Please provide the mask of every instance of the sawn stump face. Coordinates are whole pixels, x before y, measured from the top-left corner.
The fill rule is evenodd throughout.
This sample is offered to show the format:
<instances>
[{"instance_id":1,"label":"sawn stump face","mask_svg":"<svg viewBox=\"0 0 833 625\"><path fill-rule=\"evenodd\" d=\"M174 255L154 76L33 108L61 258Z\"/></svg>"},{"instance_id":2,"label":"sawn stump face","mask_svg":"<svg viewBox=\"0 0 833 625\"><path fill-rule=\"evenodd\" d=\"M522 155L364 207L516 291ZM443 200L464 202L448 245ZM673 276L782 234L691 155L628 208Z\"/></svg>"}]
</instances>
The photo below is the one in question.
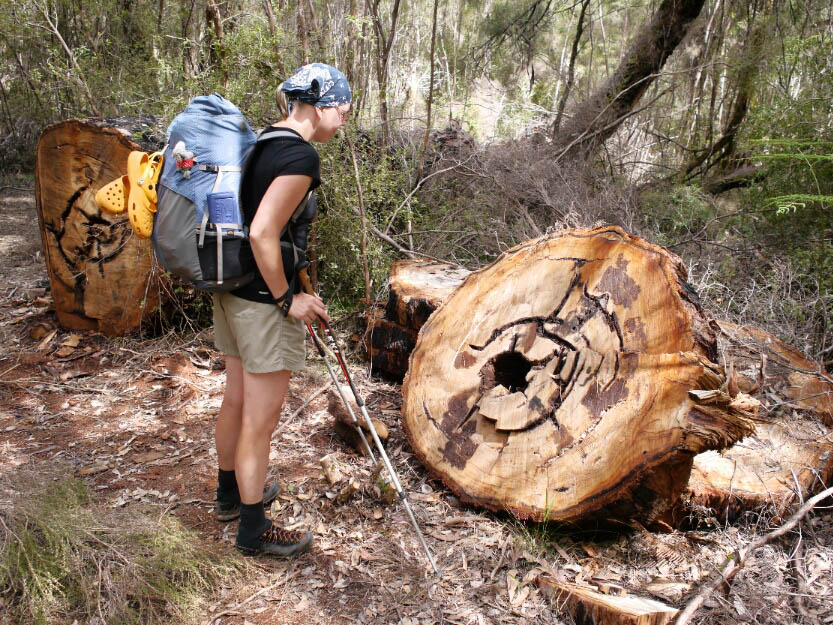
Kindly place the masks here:
<instances>
[{"instance_id":1,"label":"sawn stump face","mask_svg":"<svg viewBox=\"0 0 833 625\"><path fill-rule=\"evenodd\" d=\"M65 327L73 329L95 329L110 335L121 335L134 328L141 321L144 311L152 310L158 301L157 292L147 287L153 260L150 242L134 236L125 215L110 215L99 210L94 195L103 185L124 174L128 154L139 147L117 130L77 120L69 120L49 127L43 133L38 144L36 172L36 201L43 245L58 321Z\"/></svg>"},{"instance_id":2,"label":"sawn stump face","mask_svg":"<svg viewBox=\"0 0 833 625\"><path fill-rule=\"evenodd\" d=\"M512 249L491 265L472 274L422 327L403 387L403 423L414 450L427 467L465 500L535 520L580 520L595 512L603 516L636 516L650 520L666 510L686 484L693 454L730 444L752 428L742 415L698 405L687 395L690 389L716 388L723 379L713 362L714 338L684 281L684 269L675 256L614 227L541 238Z\"/></svg>"}]
</instances>

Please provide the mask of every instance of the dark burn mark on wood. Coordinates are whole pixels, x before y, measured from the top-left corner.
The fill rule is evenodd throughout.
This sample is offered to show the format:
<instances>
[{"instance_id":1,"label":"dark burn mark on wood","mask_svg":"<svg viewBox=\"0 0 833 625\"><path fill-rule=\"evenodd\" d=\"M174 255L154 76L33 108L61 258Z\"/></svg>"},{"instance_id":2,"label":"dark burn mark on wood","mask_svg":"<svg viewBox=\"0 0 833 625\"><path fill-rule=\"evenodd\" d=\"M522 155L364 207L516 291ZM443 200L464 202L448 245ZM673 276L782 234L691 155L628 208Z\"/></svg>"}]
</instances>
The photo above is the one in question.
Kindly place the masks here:
<instances>
[{"instance_id":1,"label":"dark burn mark on wood","mask_svg":"<svg viewBox=\"0 0 833 625\"><path fill-rule=\"evenodd\" d=\"M418 330L425 324L436 308L428 300L421 298L413 298L404 304L405 310L399 315L400 299L395 291L391 288L385 310L385 316L389 319L396 319L400 325L406 326L413 329Z\"/></svg>"},{"instance_id":2,"label":"dark burn mark on wood","mask_svg":"<svg viewBox=\"0 0 833 625\"><path fill-rule=\"evenodd\" d=\"M537 412L540 414L544 414L546 411L545 407L541 400L537 396L533 396L528 403L528 408L532 411Z\"/></svg>"},{"instance_id":3,"label":"dark burn mark on wood","mask_svg":"<svg viewBox=\"0 0 833 625\"><path fill-rule=\"evenodd\" d=\"M562 324L562 320L558 316L568 300L571 292L581 283L581 276L578 269L588 262L593 262L587 259L559 258L557 260L572 260L575 264L573 276L564 296L551 314L546 317L525 317L508 323L495 329L483 345L469 345L474 351L482 351L505 331L511 328L532 323L536 324L536 334L564 344L569 348L573 348L573 346L556 335L545 332L544 323Z\"/></svg>"},{"instance_id":4,"label":"dark burn mark on wood","mask_svg":"<svg viewBox=\"0 0 833 625\"><path fill-rule=\"evenodd\" d=\"M476 431L476 421L470 420L461 430L448 440L442 452L444 459L453 467L460 470L464 469L469 459L473 456L477 449L477 444L472 441L472 436Z\"/></svg>"},{"instance_id":5,"label":"dark burn mark on wood","mask_svg":"<svg viewBox=\"0 0 833 625\"><path fill-rule=\"evenodd\" d=\"M624 324L624 330L632 339L630 343L627 347L630 351L637 351L644 352L647 348L647 338L642 320L634 317L626 320Z\"/></svg>"},{"instance_id":6,"label":"dark burn mark on wood","mask_svg":"<svg viewBox=\"0 0 833 625\"><path fill-rule=\"evenodd\" d=\"M620 379L614 382L606 389L601 389L598 384L592 383L589 386L582 403L588 410L591 415L595 417L600 416L603 412L627 397L627 389L624 381Z\"/></svg>"},{"instance_id":7,"label":"dark burn mark on wood","mask_svg":"<svg viewBox=\"0 0 833 625\"><path fill-rule=\"evenodd\" d=\"M44 229L54 237L55 242L54 246L72 278L72 285L62 279L58 273L53 272L54 279L73 294L74 305L79 314L83 315L85 294L88 281L87 271L94 268L105 278L105 265L114 260L122 253L132 232L125 220L113 223L104 218L96 211L90 212L83 210L78 201L90 187L81 186L69 197L57 223L44 221ZM67 242L74 239L68 232L68 228L79 231L80 238L74 240L74 246Z\"/></svg>"},{"instance_id":8,"label":"dark burn mark on wood","mask_svg":"<svg viewBox=\"0 0 833 625\"><path fill-rule=\"evenodd\" d=\"M475 364L477 360L474 356L464 351L460 351L454 361L454 367L458 369L463 369L468 368Z\"/></svg>"},{"instance_id":9,"label":"dark burn mark on wood","mask_svg":"<svg viewBox=\"0 0 833 625\"><path fill-rule=\"evenodd\" d=\"M440 424L440 430L450 439L453 434L467 418L471 412L467 405L468 393L461 393L450 398L447 411L446 411ZM475 404L472 410L477 408Z\"/></svg>"},{"instance_id":10,"label":"dark burn mark on wood","mask_svg":"<svg viewBox=\"0 0 833 625\"><path fill-rule=\"evenodd\" d=\"M384 320L375 323L370 333L369 340L372 356L372 364L374 369L390 373L401 381L408 369L410 355L414 348L417 338L417 332L409 328Z\"/></svg>"},{"instance_id":11,"label":"dark burn mark on wood","mask_svg":"<svg viewBox=\"0 0 833 625\"><path fill-rule=\"evenodd\" d=\"M463 469L469 458L475 453L477 446L471 439L472 435L476 432L477 421L470 418L477 409L476 402L470 410L467 405L468 393L460 393L450 399L448 409L439 425L440 430L447 436L447 442L442 452L444 459L456 468Z\"/></svg>"},{"instance_id":12,"label":"dark burn mark on wood","mask_svg":"<svg viewBox=\"0 0 833 625\"><path fill-rule=\"evenodd\" d=\"M606 269L599 282L597 288L601 291L609 293L615 304L629 309L639 295L641 288L627 273L628 261L620 254L615 266L610 266Z\"/></svg>"},{"instance_id":13,"label":"dark burn mark on wood","mask_svg":"<svg viewBox=\"0 0 833 625\"><path fill-rule=\"evenodd\" d=\"M87 188L88 187L80 187L68 200L64 210L61 215L61 221L64 222L67 220L75 204L75 203Z\"/></svg>"}]
</instances>

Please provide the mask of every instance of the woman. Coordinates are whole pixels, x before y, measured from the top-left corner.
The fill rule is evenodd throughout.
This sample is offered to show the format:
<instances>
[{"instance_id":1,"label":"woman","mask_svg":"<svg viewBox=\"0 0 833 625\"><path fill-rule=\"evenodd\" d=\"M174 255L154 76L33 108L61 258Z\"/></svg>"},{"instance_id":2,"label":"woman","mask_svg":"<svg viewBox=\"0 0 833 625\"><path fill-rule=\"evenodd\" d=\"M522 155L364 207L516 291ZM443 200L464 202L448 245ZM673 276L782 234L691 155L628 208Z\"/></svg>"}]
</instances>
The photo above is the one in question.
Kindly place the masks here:
<instances>
[{"instance_id":1,"label":"woman","mask_svg":"<svg viewBox=\"0 0 833 625\"><path fill-rule=\"evenodd\" d=\"M254 281L231 293L214 295L215 346L226 355L226 387L216 426L216 446L219 468L217 499L217 520L228 521L240 516L236 547L247 553L287 556L305 552L312 545L312 533L282 530L265 517L264 508L279 492L276 483L265 488L271 436L278 422L291 373L304 367L304 322L313 323L318 317L330 321L322 300L315 295L291 292L285 276L280 247L280 234L305 196L320 184L320 160L310 141L327 142L347 120L352 96L346 76L331 66L316 63L302 67L277 89L278 104L286 118L273 126L290 131L291 137L273 139L258 145L258 151L248 165L241 184L241 205L250 228L250 242L257 270Z\"/></svg>"}]
</instances>

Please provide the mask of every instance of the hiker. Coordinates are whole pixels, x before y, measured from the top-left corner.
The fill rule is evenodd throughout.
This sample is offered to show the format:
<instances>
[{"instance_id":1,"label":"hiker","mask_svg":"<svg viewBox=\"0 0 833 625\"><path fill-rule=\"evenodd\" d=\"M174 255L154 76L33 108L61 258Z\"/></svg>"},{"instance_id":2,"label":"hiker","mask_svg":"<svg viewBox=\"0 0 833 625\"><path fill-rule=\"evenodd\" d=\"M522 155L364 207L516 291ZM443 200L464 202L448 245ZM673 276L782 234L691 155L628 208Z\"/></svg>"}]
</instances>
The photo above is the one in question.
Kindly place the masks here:
<instances>
[{"instance_id":1,"label":"hiker","mask_svg":"<svg viewBox=\"0 0 833 625\"><path fill-rule=\"evenodd\" d=\"M282 231L306 195L320 184L320 160L310 141L327 142L349 117L352 95L346 76L331 66L315 63L303 66L277 89L276 96L283 120L273 126L290 130L293 136L270 140L248 163L241 182L240 201L249 230L252 251L257 269L253 281L230 293L213 294L215 341L217 349L226 355L226 387L216 426L216 447L219 465L216 516L222 522L241 517L235 546L245 553L287 556L306 552L313 542L312 533L280 529L267 518L264 509L280 492L277 483L266 484L271 436L277 424L292 372L304 368L304 323L329 318L322 300L313 294L293 293L284 271L280 242Z\"/></svg>"}]
</instances>

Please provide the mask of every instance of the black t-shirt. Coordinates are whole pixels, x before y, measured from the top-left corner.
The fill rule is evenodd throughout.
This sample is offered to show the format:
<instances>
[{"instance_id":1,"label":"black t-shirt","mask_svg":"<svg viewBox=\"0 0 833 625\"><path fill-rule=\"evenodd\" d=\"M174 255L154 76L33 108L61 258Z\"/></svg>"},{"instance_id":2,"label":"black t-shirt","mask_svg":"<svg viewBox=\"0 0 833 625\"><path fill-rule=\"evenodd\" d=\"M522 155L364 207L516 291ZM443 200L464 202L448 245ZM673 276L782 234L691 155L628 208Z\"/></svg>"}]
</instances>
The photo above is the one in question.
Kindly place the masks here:
<instances>
[{"instance_id":1,"label":"black t-shirt","mask_svg":"<svg viewBox=\"0 0 833 625\"><path fill-rule=\"evenodd\" d=\"M256 152L241 179L240 202L246 224L251 224L259 205L269 186L275 178L284 175L306 175L312 178L310 191L320 186L320 159L314 147L293 130L285 128L298 137L279 137L264 142L255 147ZM241 252L241 262L250 262L255 268L255 277L251 282L231 293L236 296L251 301L266 303L272 303L273 297L255 264L250 248Z\"/></svg>"}]
</instances>

